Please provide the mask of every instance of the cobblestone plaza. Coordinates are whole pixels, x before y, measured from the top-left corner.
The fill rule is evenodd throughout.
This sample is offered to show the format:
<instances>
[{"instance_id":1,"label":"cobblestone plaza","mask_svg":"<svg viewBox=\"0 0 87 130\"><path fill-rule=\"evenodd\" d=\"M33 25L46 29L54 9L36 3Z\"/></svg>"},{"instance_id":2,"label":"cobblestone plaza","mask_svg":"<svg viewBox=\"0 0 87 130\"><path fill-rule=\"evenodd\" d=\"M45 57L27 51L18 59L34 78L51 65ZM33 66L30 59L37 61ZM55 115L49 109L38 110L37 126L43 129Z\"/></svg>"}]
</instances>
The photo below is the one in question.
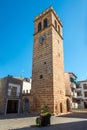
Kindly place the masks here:
<instances>
[{"instance_id":1,"label":"cobblestone plaza","mask_svg":"<svg viewBox=\"0 0 87 130\"><path fill-rule=\"evenodd\" d=\"M35 121L36 117L32 117L29 115L14 115L0 116L0 130L42 130L40 129L45 130L64 130L62 129L67 130L87 130L87 113L73 113L69 114L60 116L53 116L51 119L51 125L47 127L36 127L35 124L36 126Z\"/></svg>"}]
</instances>

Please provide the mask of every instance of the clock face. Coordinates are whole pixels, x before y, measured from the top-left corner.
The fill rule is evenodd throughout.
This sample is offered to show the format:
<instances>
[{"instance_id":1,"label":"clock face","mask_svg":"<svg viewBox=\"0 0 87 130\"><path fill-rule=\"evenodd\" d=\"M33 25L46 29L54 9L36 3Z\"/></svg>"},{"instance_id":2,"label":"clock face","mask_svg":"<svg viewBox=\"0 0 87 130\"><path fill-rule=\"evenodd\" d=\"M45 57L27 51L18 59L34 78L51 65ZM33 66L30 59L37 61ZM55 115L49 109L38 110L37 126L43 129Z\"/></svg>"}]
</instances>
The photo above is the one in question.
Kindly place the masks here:
<instances>
[{"instance_id":1,"label":"clock face","mask_svg":"<svg viewBox=\"0 0 87 130\"><path fill-rule=\"evenodd\" d=\"M42 36L40 36L39 41L41 43L45 42L44 41L46 36L44 35Z\"/></svg>"}]
</instances>

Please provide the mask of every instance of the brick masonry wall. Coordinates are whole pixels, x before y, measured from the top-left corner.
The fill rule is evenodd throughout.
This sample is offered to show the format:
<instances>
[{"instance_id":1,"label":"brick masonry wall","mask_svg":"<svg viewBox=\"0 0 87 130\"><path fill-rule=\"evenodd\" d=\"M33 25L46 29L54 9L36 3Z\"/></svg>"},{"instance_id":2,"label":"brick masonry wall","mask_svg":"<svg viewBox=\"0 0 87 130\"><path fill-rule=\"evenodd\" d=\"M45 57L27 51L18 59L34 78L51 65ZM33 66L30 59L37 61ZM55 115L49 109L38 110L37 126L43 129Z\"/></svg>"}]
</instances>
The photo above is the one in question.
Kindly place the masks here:
<instances>
[{"instance_id":1,"label":"brick masonry wall","mask_svg":"<svg viewBox=\"0 0 87 130\"><path fill-rule=\"evenodd\" d=\"M33 97L34 103L34 107L36 111L37 108L37 112L39 110L40 106L44 104L49 105L49 103L51 108L53 105L53 82L52 65L52 40L50 34L50 32L51 28L47 29L45 29L46 41L45 40L42 46L39 42L39 37L43 35L43 32L39 34L36 36L35 37L34 51L33 64L32 83L33 95L35 96ZM43 75L43 78L41 79L40 80L40 75ZM37 38L38 36L38 40Z\"/></svg>"},{"instance_id":2,"label":"brick masonry wall","mask_svg":"<svg viewBox=\"0 0 87 130\"><path fill-rule=\"evenodd\" d=\"M62 30L62 26L59 21L57 17L54 14L52 10L50 10L49 13L45 13L41 15L40 16L37 20L34 21L35 30L34 39L33 60L32 80L32 85L31 89L32 101L34 101L30 103L31 105L31 110L36 112L40 112L40 106L43 105L48 105L49 107L51 112L55 114L64 113L66 112L66 102L65 89L64 70L64 66L63 51L63 47ZM48 28L47 26L44 30L43 27L43 21L46 17L48 20ZM37 31L38 23L41 22L42 22L42 30L39 32ZM39 38L44 35L45 35L45 39L43 43L40 43ZM60 26L60 31L59 33L56 27L55 29L55 19L57 23L57 27ZM40 79L40 75L44 76Z\"/></svg>"},{"instance_id":3,"label":"brick masonry wall","mask_svg":"<svg viewBox=\"0 0 87 130\"><path fill-rule=\"evenodd\" d=\"M53 80L54 96L54 113L65 113L66 111L65 96L65 89L64 74L64 67L63 52L63 41L59 34L58 33L56 28L52 27L52 35L53 33L52 39L52 43L54 44L52 44L53 64ZM52 15L52 20L55 21L55 17L56 16ZM60 34L63 35L61 34L62 30L61 26L60 25ZM58 25L59 24L57 19L56 18L57 24Z\"/></svg>"},{"instance_id":4,"label":"brick masonry wall","mask_svg":"<svg viewBox=\"0 0 87 130\"><path fill-rule=\"evenodd\" d=\"M64 73L65 81L65 91L66 89L65 94L66 96L70 96L71 95L70 90L70 78L68 73Z\"/></svg>"}]
</instances>

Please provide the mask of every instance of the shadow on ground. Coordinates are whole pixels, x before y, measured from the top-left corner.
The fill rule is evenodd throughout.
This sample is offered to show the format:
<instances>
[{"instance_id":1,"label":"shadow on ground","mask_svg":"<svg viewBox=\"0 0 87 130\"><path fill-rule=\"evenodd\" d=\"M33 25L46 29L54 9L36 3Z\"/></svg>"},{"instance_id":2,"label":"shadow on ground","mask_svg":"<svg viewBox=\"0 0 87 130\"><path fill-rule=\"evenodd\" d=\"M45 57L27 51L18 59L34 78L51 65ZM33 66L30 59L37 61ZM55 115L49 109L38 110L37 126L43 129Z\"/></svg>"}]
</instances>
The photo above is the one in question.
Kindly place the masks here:
<instances>
[{"instance_id":1,"label":"shadow on ground","mask_svg":"<svg viewBox=\"0 0 87 130\"><path fill-rule=\"evenodd\" d=\"M21 118L34 117L38 116L40 114L34 114L24 113L26 114L22 113L20 114L5 114L7 115L0 114L0 120L3 119L10 119Z\"/></svg>"},{"instance_id":2,"label":"shadow on ground","mask_svg":"<svg viewBox=\"0 0 87 130\"><path fill-rule=\"evenodd\" d=\"M4 115L0 114L0 120L3 119L10 119L21 118L34 117L38 116L40 114L34 114L26 113L22 113L20 114L10 114ZM72 112L72 113L64 115L57 116L59 117L72 118L80 118L87 119L87 112L82 113L84 112Z\"/></svg>"},{"instance_id":3,"label":"shadow on ground","mask_svg":"<svg viewBox=\"0 0 87 130\"><path fill-rule=\"evenodd\" d=\"M27 127L16 129L15 130L87 130L87 121L82 121L78 122L66 123L61 124L57 124L45 127L37 127L35 126ZM12 129L10 130L14 130L15 129Z\"/></svg>"},{"instance_id":4,"label":"shadow on ground","mask_svg":"<svg viewBox=\"0 0 87 130\"><path fill-rule=\"evenodd\" d=\"M82 113L80 112L75 112L65 115L57 116L59 117L72 118L80 118L87 119L87 112Z\"/></svg>"}]
</instances>

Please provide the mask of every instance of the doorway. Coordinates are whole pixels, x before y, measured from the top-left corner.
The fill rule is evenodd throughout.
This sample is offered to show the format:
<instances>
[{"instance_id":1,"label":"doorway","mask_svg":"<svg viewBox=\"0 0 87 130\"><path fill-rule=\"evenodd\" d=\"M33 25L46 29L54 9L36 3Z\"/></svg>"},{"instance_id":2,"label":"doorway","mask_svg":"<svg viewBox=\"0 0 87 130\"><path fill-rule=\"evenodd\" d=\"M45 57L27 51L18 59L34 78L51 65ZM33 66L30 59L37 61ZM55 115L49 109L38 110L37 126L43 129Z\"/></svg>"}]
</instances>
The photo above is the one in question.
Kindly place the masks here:
<instances>
[{"instance_id":1,"label":"doorway","mask_svg":"<svg viewBox=\"0 0 87 130\"><path fill-rule=\"evenodd\" d=\"M29 112L29 101L30 100L26 99L24 101L24 112Z\"/></svg>"},{"instance_id":2,"label":"doorway","mask_svg":"<svg viewBox=\"0 0 87 130\"><path fill-rule=\"evenodd\" d=\"M84 102L84 108L87 108L87 102Z\"/></svg>"},{"instance_id":3,"label":"doorway","mask_svg":"<svg viewBox=\"0 0 87 130\"><path fill-rule=\"evenodd\" d=\"M66 101L67 112L70 112L70 102L68 98Z\"/></svg>"},{"instance_id":4,"label":"doorway","mask_svg":"<svg viewBox=\"0 0 87 130\"><path fill-rule=\"evenodd\" d=\"M8 100L7 105L7 113L18 113L18 100Z\"/></svg>"},{"instance_id":5,"label":"doorway","mask_svg":"<svg viewBox=\"0 0 87 130\"><path fill-rule=\"evenodd\" d=\"M60 103L60 113L64 112L63 111L62 107L62 103Z\"/></svg>"}]
</instances>

